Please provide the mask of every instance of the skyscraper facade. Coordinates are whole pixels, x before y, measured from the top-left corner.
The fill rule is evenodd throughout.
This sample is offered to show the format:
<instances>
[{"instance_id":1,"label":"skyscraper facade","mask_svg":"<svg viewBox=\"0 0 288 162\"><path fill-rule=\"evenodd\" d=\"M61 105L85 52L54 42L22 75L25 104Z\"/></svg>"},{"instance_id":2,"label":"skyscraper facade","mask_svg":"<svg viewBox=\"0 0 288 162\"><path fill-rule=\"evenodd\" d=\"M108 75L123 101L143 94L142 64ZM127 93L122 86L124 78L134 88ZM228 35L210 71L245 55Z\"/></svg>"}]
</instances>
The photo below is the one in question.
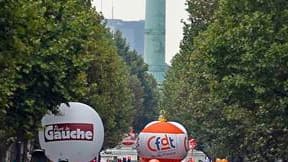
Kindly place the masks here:
<instances>
[{"instance_id":1,"label":"skyscraper facade","mask_svg":"<svg viewBox=\"0 0 288 162\"><path fill-rule=\"evenodd\" d=\"M145 21L144 20L134 21L127 21L116 19L107 19L107 26L113 31L119 30L122 34L124 38L125 38L131 49L132 50L136 50L139 55L143 56L144 52L144 25Z\"/></svg>"}]
</instances>

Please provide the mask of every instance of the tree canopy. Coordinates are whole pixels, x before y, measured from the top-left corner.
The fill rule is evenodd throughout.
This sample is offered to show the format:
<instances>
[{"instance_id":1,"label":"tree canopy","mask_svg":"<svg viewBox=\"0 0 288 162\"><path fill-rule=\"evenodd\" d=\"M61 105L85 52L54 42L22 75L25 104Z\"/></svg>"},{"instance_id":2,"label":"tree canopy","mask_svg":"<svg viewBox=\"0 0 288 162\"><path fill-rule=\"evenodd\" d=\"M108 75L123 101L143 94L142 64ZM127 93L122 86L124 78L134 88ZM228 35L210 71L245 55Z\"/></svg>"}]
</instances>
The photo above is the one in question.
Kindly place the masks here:
<instances>
[{"instance_id":1,"label":"tree canopy","mask_svg":"<svg viewBox=\"0 0 288 162\"><path fill-rule=\"evenodd\" d=\"M75 101L82 102L91 106L98 112L102 119L104 124L106 137L105 142L105 147L117 144L119 139L119 134L123 133L128 130L128 127L131 123L130 119L133 106L133 95L129 83L129 72L127 67L117 54L117 50L111 35L103 22L103 17L94 10L89 0L48 0L44 1L16 0L2 0L0 4L0 94L0 119L1 123L0 134L0 146L1 158L7 149L5 144L9 145L14 142L22 143L36 136L40 125L41 118L49 111L57 114L60 103L66 103L70 101ZM21 160L17 157L17 161Z\"/></svg>"},{"instance_id":2,"label":"tree canopy","mask_svg":"<svg viewBox=\"0 0 288 162\"><path fill-rule=\"evenodd\" d=\"M158 112L158 105L159 95L156 81L152 75L148 74L148 66L144 62L143 58L134 50L132 50L128 43L122 35L120 31L116 31L113 35L117 48L118 53L119 55L129 68L130 74L130 86L133 92L134 100L134 111L137 112L133 115L132 126L137 132L142 130L146 124L156 119L156 115Z\"/></svg>"},{"instance_id":3,"label":"tree canopy","mask_svg":"<svg viewBox=\"0 0 288 162\"><path fill-rule=\"evenodd\" d=\"M276 159L287 159L287 149L288 143L284 139L288 137L287 126L287 48L287 18L288 2L281 0L272 1L268 0L260 1L244 0L240 1L226 0L219 0L212 21L208 23L205 29L196 35L186 30L180 52L174 60L165 85L165 97L168 103L173 103L173 108L167 104L169 110L176 110L180 113L171 113L171 116L187 125L191 133L199 142L199 149L203 150L212 156L217 157L224 156L241 159L245 158L254 161L272 161ZM190 5L196 2L203 2L199 1L187 1ZM193 18L193 11L188 11ZM190 26L193 32L193 21ZM186 49L185 45L190 43ZM177 80L177 76L182 78Z\"/></svg>"}]
</instances>

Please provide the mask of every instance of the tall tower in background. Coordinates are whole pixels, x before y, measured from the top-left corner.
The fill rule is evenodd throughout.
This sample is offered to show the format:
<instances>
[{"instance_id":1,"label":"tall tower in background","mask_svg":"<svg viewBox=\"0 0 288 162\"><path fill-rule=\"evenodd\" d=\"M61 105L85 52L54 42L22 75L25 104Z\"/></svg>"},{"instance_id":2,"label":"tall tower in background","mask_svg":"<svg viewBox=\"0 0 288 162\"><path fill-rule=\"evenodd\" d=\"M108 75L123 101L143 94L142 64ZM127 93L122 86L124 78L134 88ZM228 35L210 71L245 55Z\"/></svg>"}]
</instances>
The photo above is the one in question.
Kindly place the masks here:
<instances>
[{"instance_id":1,"label":"tall tower in background","mask_svg":"<svg viewBox=\"0 0 288 162\"><path fill-rule=\"evenodd\" d=\"M146 0L145 22L145 26L144 31L145 31L144 38L144 61L149 67L149 72L153 75L156 80L158 84L163 84L162 83L164 79L167 66L165 62L165 16L166 0Z\"/></svg>"}]
</instances>

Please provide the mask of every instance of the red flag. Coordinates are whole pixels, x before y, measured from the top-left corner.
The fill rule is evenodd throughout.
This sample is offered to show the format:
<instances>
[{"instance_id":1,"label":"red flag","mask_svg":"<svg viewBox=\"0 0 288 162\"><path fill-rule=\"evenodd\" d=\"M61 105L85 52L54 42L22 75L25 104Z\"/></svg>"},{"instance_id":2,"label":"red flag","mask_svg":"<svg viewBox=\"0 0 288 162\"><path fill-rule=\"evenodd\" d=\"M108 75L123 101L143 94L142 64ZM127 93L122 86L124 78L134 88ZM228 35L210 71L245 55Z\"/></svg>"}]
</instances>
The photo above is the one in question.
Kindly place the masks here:
<instances>
[{"instance_id":1,"label":"red flag","mask_svg":"<svg viewBox=\"0 0 288 162\"><path fill-rule=\"evenodd\" d=\"M194 149L197 145L197 143L195 139L191 138L189 141L189 147L190 149Z\"/></svg>"}]
</instances>

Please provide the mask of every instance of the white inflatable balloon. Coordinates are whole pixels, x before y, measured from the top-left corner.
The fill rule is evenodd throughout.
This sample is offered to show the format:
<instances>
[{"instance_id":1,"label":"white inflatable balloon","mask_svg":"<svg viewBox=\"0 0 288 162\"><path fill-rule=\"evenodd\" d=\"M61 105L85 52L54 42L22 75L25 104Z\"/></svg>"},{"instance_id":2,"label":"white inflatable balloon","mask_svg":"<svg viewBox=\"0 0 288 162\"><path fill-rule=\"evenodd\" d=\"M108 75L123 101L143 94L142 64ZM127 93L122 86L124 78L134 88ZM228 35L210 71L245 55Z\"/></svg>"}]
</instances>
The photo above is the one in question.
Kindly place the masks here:
<instances>
[{"instance_id":1,"label":"white inflatable balloon","mask_svg":"<svg viewBox=\"0 0 288 162\"><path fill-rule=\"evenodd\" d=\"M65 104L61 104L59 110L60 111L59 115L48 114L43 117L41 122L43 129L39 131L39 140L41 148L45 150L46 155L51 161L57 162L60 160L69 160L69 162L87 162L91 160L98 155L102 147L104 139L104 128L101 119L98 114L94 109L87 105L82 103L74 102L69 102L69 106Z\"/></svg>"}]
</instances>

